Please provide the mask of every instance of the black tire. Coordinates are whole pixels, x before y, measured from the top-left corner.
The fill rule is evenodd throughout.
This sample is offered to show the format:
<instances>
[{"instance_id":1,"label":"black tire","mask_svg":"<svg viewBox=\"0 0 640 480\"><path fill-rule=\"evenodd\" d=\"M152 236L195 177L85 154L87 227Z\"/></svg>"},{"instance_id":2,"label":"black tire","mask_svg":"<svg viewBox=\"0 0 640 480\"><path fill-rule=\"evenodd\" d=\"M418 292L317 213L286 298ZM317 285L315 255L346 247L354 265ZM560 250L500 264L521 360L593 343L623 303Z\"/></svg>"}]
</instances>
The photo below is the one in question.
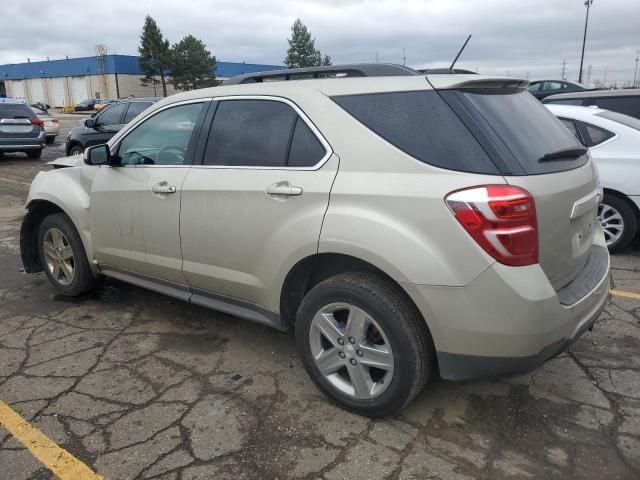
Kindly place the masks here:
<instances>
[{"instance_id":1,"label":"black tire","mask_svg":"<svg viewBox=\"0 0 640 480\"><path fill-rule=\"evenodd\" d=\"M82 154L84 150L82 146L77 144L74 144L69 150L68 156L77 155L82 155Z\"/></svg>"},{"instance_id":2,"label":"black tire","mask_svg":"<svg viewBox=\"0 0 640 480\"><path fill-rule=\"evenodd\" d=\"M380 276L374 274L357 272L340 274L330 278L316 285L305 297L297 313L296 327L296 343L306 370L317 387L340 406L359 414L372 417L389 415L401 409L413 399L423 388L429 380L434 365L435 351L431 337L421 315L399 288ZM378 323L386 336L393 355L394 367L390 382L384 391L374 398L366 399L358 399L341 391L328 381L318 368L312 354L309 336L313 318L319 310L328 305L337 302L344 302L362 309Z\"/></svg>"},{"instance_id":3,"label":"black tire","mask_svg":"<svg viewBox=\"0 0 640 480\"><path fill-rule=\"evenodd\" d=\"M610 252L615 253L620 252L627 248L636 235L638 227L638 218L635 210L628 201L616 195L609 193L605 193L602 204L604 206L610 206L618 212L622 218L624 226L622 234L618 239L607 245Z\"/></svg>"},{"instance_id":4,"label":"black tire","mask_svg":"<svg viewBox=\"0 0 640 480\"><path fill-rule=\"evenodd\" d=\"M46 139L46 143L48 144L52 144L54 142L55 138L55 136L47 136Z\"/></svg>"},{"instance_id":5,"label":"black tire","mask_svg":"<svg viewBox=\"0 0 640 480\"><path fill-rule=\"evenodd\" d=\"M37 149L39 150L30 150L24 153L28 154L27 155L29 159L40 159L42 154L42 149Z\"/></svg>"},{"instance_id":6,"label":"black tire","mask_svg":"<svg viewBox=\"0 0 640 480\"><path fill-rule=\"evenodd\" d=\"M86 253L79 235L75 227L69 217L63 213L55 213L44 218L40 224L38 230L38 250L40 259L44 270L52 285L58 289L64 295L73 297L82 295L95 289L100 284L100 279L94 276L87 259ZM55 228L61 231L68 241L73 254L74 277L72 281L67 285L60 283L53 275L47 266L44 253L44 247L43 242L45 234L50 228Z\"/></svg>"}]
</instances>

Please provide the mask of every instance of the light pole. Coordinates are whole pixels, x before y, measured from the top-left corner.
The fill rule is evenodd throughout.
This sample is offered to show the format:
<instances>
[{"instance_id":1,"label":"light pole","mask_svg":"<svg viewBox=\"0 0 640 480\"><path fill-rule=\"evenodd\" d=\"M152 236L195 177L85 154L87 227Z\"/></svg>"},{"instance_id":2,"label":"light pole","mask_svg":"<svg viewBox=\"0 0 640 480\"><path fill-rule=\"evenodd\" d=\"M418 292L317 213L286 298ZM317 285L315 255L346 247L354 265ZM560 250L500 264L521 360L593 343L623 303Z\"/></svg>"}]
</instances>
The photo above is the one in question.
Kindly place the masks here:
<instances>
[{"instance_id":1,"label":"light pole","mask_svg":"<svg viewBox=\"0 0 640 480\"><path fill-rule=\"evenodd\" d=\"M587 8L585 23L583 42L582 49L580 66L578 82L582 83L582 75L584 55L586 40L587 31L589 14L590 7L593 3L593 0L585 0L584 4Z\"/></svg>"},{"instance_id":2,"label":"light pole","mask_svg":"<svg viewBox=\"0 0 640 480\"><path fill-rule=\"evenodd\" d=\"M638 68L638 64L640 55L640 51L638 51L636 56L635 63L634 79L633 84L634 89L636 86L636 80Z\"/></svg>"}]
</instances>

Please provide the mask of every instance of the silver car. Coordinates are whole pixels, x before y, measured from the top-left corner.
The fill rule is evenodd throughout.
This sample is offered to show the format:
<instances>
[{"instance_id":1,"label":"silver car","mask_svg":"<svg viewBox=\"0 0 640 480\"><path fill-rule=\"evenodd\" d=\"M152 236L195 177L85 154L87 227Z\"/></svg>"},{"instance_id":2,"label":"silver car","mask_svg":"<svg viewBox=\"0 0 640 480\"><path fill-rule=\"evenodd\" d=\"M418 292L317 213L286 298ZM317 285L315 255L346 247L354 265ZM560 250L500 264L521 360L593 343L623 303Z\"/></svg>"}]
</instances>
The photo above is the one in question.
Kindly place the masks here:
<instances>
[{"instance_id":1,"label":"silver car","mask_svg":"<svg viewBox=\"0 0 640 480\"><path fill-rule=\"evenodd\" d=\"M526 89L527 81L471 75L424 75L402 66L374 64L292 70L240 76L219 87L187 92L165 98L133 120L106 144L87 148L84 158L68 158L55 162L61 168L37 175L31 187L21 234L22 258L27 272L45 271L53 285L64 294L76 296L96 288L104 275L282 330L294 327L301 359L313 382L344 408L369 416L387 415L403 407L422 390L437 367L442 378L456 380L527 372L560 353L595 323L608 298L609 257L596 215L601 196L595 168L587 150Z\"/></svg>"},{"instance_id":2,"label":"silver car","mask_svg":"<svg viewBox=\"0 0 640 480\"><path fill-rule=\"evenodd\" d=\"M30 107L39 119L43 122L43 126L46 136L46 143L50 144L54 142L57 135L59 135L60 127L58 118L46 111L36 107Z\"/></svg>"}]
</instances>

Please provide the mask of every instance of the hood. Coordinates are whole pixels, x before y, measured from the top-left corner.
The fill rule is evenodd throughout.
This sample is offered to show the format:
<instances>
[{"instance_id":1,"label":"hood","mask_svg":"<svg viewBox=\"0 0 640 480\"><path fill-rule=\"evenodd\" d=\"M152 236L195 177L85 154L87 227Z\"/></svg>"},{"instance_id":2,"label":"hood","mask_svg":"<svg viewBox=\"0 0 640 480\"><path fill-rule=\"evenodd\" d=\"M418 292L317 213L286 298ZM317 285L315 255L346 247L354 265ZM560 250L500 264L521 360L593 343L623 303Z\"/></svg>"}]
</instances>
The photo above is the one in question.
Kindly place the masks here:
<instances>
[{"instance_id":1,"label":"hood","mask_svg":"<svg viewBox=\"0 0 640 480\"><path fill-rule=\"evenodd\" d=\"M46 163L56 168L75 167L84 165L84 159L83 155L75 155L73 156L63 157Z\"/></svg>"}]
</instances>

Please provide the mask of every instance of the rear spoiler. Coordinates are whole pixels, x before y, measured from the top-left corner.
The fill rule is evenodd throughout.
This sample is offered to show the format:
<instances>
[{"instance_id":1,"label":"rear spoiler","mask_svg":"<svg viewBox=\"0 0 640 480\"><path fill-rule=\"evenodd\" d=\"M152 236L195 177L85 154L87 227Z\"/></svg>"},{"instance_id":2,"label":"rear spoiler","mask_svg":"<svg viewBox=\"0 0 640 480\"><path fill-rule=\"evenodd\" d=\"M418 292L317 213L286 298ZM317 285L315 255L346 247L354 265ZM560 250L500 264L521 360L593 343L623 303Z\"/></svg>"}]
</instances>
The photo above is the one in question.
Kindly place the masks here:
<instances>
[{"instance_id":1,"label":"rear spoiler","mask_svg":"<svg viewBox=\"0 0 640 480\"><path fill-rule=\"evenodd\" d=\"M529 80L505 77L479 77L476 75L462 75L458 74L454 75L431 74L426 76L427 82L436 90L451 89L524 89L530 84Z\"/></svg>"}]
</instances>

